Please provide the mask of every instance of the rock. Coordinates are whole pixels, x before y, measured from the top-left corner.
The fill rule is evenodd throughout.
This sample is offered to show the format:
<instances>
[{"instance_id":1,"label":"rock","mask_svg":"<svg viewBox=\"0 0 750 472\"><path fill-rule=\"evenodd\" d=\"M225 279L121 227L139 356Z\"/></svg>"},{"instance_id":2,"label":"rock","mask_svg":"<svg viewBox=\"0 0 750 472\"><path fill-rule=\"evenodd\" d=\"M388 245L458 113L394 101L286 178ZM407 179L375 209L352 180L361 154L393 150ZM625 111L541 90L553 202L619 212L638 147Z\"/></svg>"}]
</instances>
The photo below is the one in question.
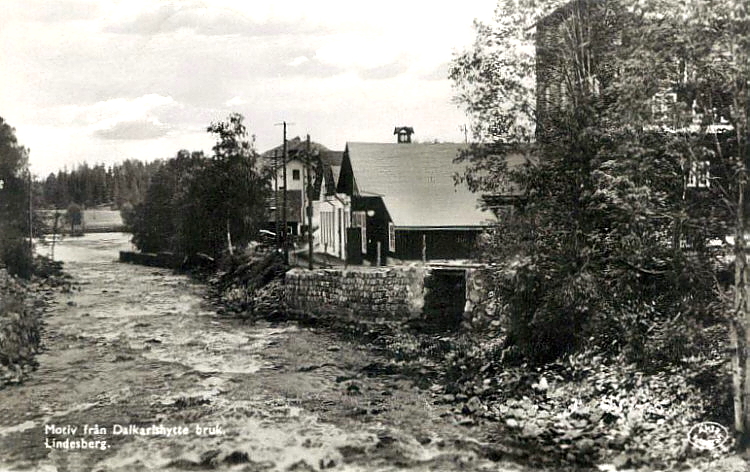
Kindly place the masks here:
<instances>
[{"instance_id":1,"label":"rock","mask_svg":"<svg viewBox=\"0 0 750 472\"><path fill-rule=\"evenodd\" d=\"M327 348L327 351L332 352L336 352L341 350L341 348L340 347L336 345L332 345Z\"/></svg>"},{"instance_id":2,"label":"rock","mask_svg":"<svg viewBox=\"0 0 750 472\"><path fill-rule=\"evenodd\" d=\"M544 431L543 429L539 427L536 423L532 422L526 422L523 427L521 432L521 436L527 438L536 438L540 436Z\"/></svg>"},{"instance_id":3,"label":"rock","mask_svg":"<svg viewBox=\"0 0 750 472\"><path fill-rule=\"evenodd\" d=\"M485 407L481 401L477 396L472 396L465 405L464 409L468 410L469 413L476 413L485 410Z\"/></svg>"},{"instance_id":4,"label":"rock","mask_svg":"<svg viewBox=\"0 0 750 472\"><path fill-rule=\"evenodd\" d=\"M456 398L455 395L451 394L446 394L442 396L442 400L446 403L451 403L455 402Z\"/></svg>"},{"instance_id":5,"label":"rock","mask_svg":"<svg viewBox=\"0 0 750 472\"><path fill-rule=\"evenodd\" d=\"M508 418L505 420L505 424L510 428L517 428L519 427L519 423L516 419L512 418Z\"/></svg>"},{"instance_id":6,"label":"rock","mask_svg":"<svg viewBox=\"0 0 750 472\"><path fill-rule=\"evenodd\" d=\"M623 453L615 457L612 461L612 465L613 465L615 469L622 469L628 466L630 462L630 459L628 455Z\"/></svg>"},{"instance_id":7,"label":"rock","mask_svg":"<svg viewBox=\"0 0 750 472\"><path fill-rule=\"evenodd\" d=\"M532 385L532 387L536 390L540 392L545 392L548 390L549 386L548 382L544 376L542 376L539 381L539 382Z\"/></svg>"},{"instance_id":8,"label":"rock","mask_svg":"<svg viewBox=\"0 0 750 472\"><path fill-rule=\"evenodd\" d=\"M416 434L415 439L423 446L431 443L432 439L430 437L423 434Z\"/></svg>"},{"instance_id":9,"label":"rock","mask_svg":"<svg viewBox=\"0 0 750 472\"><path fill-rule=\"evenodd\" d=\"M457 422L458 425L465 426L471 426L475 424L476 423L474 419L470 417L466 416L460 416L456 418Z\"/></svg>"}]
</instances>

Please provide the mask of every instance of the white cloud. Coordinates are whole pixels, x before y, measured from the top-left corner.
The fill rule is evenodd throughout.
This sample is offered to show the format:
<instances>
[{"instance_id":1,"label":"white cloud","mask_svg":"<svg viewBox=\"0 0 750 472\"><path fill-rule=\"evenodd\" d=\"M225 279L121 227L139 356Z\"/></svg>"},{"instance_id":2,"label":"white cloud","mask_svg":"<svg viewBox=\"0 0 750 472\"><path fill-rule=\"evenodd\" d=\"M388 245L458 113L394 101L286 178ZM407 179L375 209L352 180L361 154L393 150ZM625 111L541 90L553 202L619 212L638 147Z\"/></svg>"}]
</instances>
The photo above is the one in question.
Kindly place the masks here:
<instances>
[{"instance_id":1,"label":"white cloud","mask_svg":"<svg viewBox=\"0 0 750 472\"><path fill-rule=\"evenodd\" d=\"M168 127L155 118L151 117L149 118L119 121L114 123L107 127L95 129L93 134L96 138L119 140L145 140L157 138L165 136L168 131Z\"/></svg>"},{"instance_id":2,"label":"white cloud","mask_svg":"<svg viewBox=\"0 0 750 472\"><path fill-rule=\"evenodd\" d=\"M172 105L176 104L175 100L170 96L164 96L157 94L148 94L134 99L118 98L98 102L93 105L83 108L79 115L87 124L104 124L121 121L142 119L148 117L157 110L167 105Z\"/></svg>"},{"instance_id":3,"label":"white cloud","mask_svg":"<svg viewBox=\"0 0 750 472\"><path fill-rule=\"evenodd\" d=\"M133 99L119 98L101 101L89 106L80 108L74 119L78 124L90 130L92 136L102 139L122 139L137 140L150 139L165 136L170 127L159 120L156 114L167 106L173 106L177 105L172 97L155 94L149 94Z\"/></svg>"},{"instance_id":4,"label":"white cloud","mask_svg":"<svg viewBox=\"0 0 750 472\"><path fill-rule=\"evenodd\" d=\"M236 96L232 98L225 102L225 105L230 107L235 106L242 105L247 103L247 101L242 98L238 96Z\"/></svg>"},{"instance_id":5,"label":"white cloud","mask_svg":"<svg viewBox=\"0 0 750 472\"><path fill-rule=\"evenodd\" d=\"M87 11L84 7L93 0L57 0L53 9L47 0L2 0L5 14L0 17L0 114L18 129L19 140L31 149L31 160L35 168L52 168L85 160L168 157L181 148L210 150L213 139L205 130L209 122L224 119L231 110L244 113L261 150L278 144L280 130L272 124L284 120L297 123L290 131L302 135L310 132L314 140L339 150L347 140L389 141L394 124L404 123L415 127L420 136L435 136L442 140L462 139L457 126L465 122L450 100L453 93L448 80L442 80L454 49L466 47L473 37L471 22L477 16L489 19L497 0L463 0L454 4L424 0L363 2L328 0L279 0L272 2L249 2L242 0L94 0L97 8Z\"/></svg>"},{"instance_id":6,"label":"white cloud","mask_svg":"<svg viewBox=\"0 0 750 472\"><path fill-rule=\"evenodd\" d=\"M307 62L309 62L309 58L305 56L297 56L289 62L287 63L289 66L296 67L301 65Z\"/></svg>"}]
</instances>

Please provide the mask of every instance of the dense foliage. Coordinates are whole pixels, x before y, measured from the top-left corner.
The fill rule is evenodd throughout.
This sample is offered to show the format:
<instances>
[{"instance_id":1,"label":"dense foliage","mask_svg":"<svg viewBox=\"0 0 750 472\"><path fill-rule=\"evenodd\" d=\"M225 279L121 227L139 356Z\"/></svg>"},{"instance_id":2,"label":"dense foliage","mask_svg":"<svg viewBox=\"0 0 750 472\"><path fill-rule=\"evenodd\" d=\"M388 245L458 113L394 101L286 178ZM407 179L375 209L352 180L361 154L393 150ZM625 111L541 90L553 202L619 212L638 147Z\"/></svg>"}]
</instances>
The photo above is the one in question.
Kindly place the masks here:
<instances>
[{"instance_id":1,"label":"dense foliage","mask_svg":"<svg viewBox=\"0 0 750 472\"><path fill-rule=\"evenodd\" d=\"M595 2L578 0L557 8L560 2L501 1L494 25L480 25L474 48L455 59L452 72L460 100L474 119L476 139L487 142L459 158L471 164L466 174L459 177L476 190L490 193L517 192L516 208L483 243L486 259L501 263L496 293L504 300L509 321L509 344L519 360L548 361L592 343L612 353L624 351L646 364L679 360L685 352L660 351L650 344L662 330L665 338L691 339L691 332L717 323L721 310L715 284L717 260L708 242L728 236L732 227L734 193L727 180L737 170L731 159L715 159L717 147L731 154L731 136L706 130L723 115L720 109L707 114L695 109L719 95L718 87L708 87L701 77L693 85L702 85L701 95L685 93L686 62L690 73L701 74L705 69L691 67L683 39L689 33L680 19L662 14L674 5L641 6L627 2ZM711 186L690 187L691 171L704 161L711 161ZM526 166L508 166L508 156L522 152L531 155ZM654 100L666 90L677 98L663 105ZM529 71L536 74L537 84L527 81ZM511 144L536 141L532 147Z\"/></svg>"},{"instance_id":2,"label":"dense foliage","mask_svg":"<svg viewBox=\"0 0 750 472\"><path fill-rule=\"evenodd\" d=\"M264 217L268 180L258 169L257 154L247 136L242 115L233 114L224 122L214 123L207 129L218 137L212 157L206 157L200 152L180 151L176 158L167 161L155 174L147 191L144 202L136 206L132 220L133 240L139 249L148 252L169 251L186 255L203 253L216 257L231 246L240 246L246 244L255 237Z\"/></svg>"},{"instance_id":3,"label":"dense foliage","mask_svg":"<svg viewBox=\"0 0 750 472\"><path fill-rule=\"evenodd\" d=\"M32 270L31 250L28 238L29 230L28 215L29 182L28 169L28 150L19 144L15 135L15 130L0 117L0 267L6 266L10 273L25 276L30 275Z\"/></svg>"},{"instance_id":4,"label":"dense foliage","mask_svg":"<svg viewBox=\"0 0 750 472\"><path fill-rule=\"evenodd\" d=\"M125 160L124 162L107 167L103 164L89 166L86 162L70 170L65 169L48 175L45 180L36 184L41 193L39 202L40 206L62 209L67 208L70 203L75 203L89 207L102 204L112 204L120 208L126 203L134 205L142 202L151 177L162 166L160 161L146 163L136 160Z\"/></svg>"}]
</instances>

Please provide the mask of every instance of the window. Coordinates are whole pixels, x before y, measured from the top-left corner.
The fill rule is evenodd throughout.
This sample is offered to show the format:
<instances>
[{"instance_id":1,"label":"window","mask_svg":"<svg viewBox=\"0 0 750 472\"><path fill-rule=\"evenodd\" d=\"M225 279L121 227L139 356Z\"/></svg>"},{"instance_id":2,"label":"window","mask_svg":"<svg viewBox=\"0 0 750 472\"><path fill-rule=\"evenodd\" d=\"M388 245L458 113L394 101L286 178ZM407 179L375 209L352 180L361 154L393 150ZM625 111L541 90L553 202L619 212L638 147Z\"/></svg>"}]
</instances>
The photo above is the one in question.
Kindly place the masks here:
<instances>
[{"instance_id":1,"label":"window","mask_svg":"<svg viewBox=\"0 0 750 472\"><path fill-rule=\"evenodd\" d=\"M292 179L296 181L300 180L301 177L299 169L294 169L292 172Z\"/></svg>"},{"instance_id":2,"label":"window","mask_svg":"<svg viewBox=\"0 0 750 472\"><path fill-rule=\"evenodd\" d=\"M655 94L652 98L651 106L653 117L658 120L668 120L673 111L677 101L677 94L670 91L664 91Z\"/></svg>"},{"instance_id":3,"label":"window","mask_svg":"<svg viewBox=\"0 0 750 472\"><path fill-rule=\"evenodd\" d=\"M332 231L331 225L331 221L330 217L332 216L332 212L321 212L320 214L321 220L320 224L321 224L320 232L321 236L321 243L326 249L330 246L332 241L330 236Z\"/></svg>"},{"instance_id":4,"label":"window","mask_svg":"<svg viewBox=\"0 0 750 472\"><path fill-rule=\"evenodd\" d=\"M395 228L395 227L393 223L389 222L388 225L389 248L389 251L393 253L394 252L396 251Z\"/></svg>"},{"instance_id":5,"label":"window","mask_svg":"<svg viewBox=\"0 0 750 472\"><path fill-rule=\"evenodd\" d=\"M710 161L695 161L691 162L687 186L694 188L710 188Z\"/></svg>"}]
</instances>

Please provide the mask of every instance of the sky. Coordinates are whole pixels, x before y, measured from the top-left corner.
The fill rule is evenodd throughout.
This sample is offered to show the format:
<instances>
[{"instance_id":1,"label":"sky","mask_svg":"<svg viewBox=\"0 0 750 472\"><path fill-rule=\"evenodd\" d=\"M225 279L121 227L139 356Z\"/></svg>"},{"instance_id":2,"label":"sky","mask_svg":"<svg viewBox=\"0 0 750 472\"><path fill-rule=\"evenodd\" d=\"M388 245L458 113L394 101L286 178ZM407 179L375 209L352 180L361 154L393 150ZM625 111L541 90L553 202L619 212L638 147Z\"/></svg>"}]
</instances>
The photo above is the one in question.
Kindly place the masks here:
<instances>
[{"instance_id":1,"label":"sky","mask_svg":"<svg viewBox=\"0 0 750 472\"><path fill-rule=\"evenodd\" d=\"M15 128L20 143L30 149L31 171L40 178L67 165L69 169L81 162L110 164L132 158L146 160L174 157L179 149L210 151L215 140L205 129L211 122L223 120L232 112L243 113L249 132L256 136L256 148L261 152L282 143L282 121L289 122L288 137L311 135L311 139L333 150L343 150L347 141L395 142L394 126L412 126L419 141L461 142L465 138L460 127L468 122L464 113L453 100L454 92L447 76L452 56L468 47L474 39L473 19L490 20L496 0L468 0L445 2L418 0L341 1L337 0L2 0L0 21L0 116Z\"/></svg>"}]
</instances>

